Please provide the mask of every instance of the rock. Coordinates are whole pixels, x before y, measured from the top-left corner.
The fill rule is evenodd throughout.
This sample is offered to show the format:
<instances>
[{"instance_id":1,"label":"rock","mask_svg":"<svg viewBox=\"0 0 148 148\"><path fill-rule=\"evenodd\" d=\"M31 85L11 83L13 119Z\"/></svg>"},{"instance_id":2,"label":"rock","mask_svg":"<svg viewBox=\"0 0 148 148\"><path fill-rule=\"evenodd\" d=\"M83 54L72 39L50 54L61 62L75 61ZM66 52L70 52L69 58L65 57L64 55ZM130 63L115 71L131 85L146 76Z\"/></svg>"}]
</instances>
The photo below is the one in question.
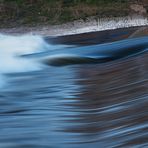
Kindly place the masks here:
<instances>
[{"instance_id":1,"label":"rock","mask_svg":"<svg viewBox=\"0 0 148 148\"><path fill-rule=\"evenodd\" d=\"M139 37L148 36L148 27L140 27L140 28L130 35L129 38L135 38Z\"/></svg>"},{"instance_id":2,"label":"rock","mask_svg":"<svg viewBox=\"0 0 148 148\"><path fill-rule=\"evenodd\" d=\"M145 8L144 9L143 5L137 4L134 4L130 5L131 10L139 14L146 14L147 12Z\"/></svg>"}]
</instances>

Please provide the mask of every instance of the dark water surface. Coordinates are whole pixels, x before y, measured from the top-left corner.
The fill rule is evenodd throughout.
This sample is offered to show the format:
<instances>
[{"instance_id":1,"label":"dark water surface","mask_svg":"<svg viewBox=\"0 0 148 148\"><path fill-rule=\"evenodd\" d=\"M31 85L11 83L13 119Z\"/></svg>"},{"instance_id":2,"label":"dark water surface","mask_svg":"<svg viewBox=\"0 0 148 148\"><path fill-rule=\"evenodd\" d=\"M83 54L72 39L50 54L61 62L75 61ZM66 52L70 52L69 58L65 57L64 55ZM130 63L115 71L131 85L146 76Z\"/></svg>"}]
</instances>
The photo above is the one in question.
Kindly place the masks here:
<instances>
[{"instance_id":1,"label":"dark water surface","mask_svg":"<svg viewBox=\"0 0 148 148\"><path fill-rule=\"evenodd\" d=\"M35 71L14 73L10 73L6 75L10 83L4 88L0 90L0 148L61 148L70 147L102 148L125 147L130 147L139 148L148 147L148 119L147 115L148 111L148 54L146 51L145 53L129 58L109 62L100 64L83 64L64 66L60 67L48 66L41 70Z\"/></svg>"}]
</instances>

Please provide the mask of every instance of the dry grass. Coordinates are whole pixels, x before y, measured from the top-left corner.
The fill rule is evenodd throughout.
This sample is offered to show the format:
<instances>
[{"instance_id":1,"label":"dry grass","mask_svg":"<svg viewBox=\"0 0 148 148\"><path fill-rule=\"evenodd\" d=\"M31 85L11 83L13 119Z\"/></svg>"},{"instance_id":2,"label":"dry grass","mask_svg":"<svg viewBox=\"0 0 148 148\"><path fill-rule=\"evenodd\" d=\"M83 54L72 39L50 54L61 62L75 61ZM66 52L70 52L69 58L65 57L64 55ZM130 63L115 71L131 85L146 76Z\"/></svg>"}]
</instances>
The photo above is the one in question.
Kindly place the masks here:
<instances>
[{"instance_id":1,"label":"dry grass","mask_svg":"<svg viewBox=\"0 0 148 148\"><path fill-rule=\"evenodd\" d=\"M129 4L132 1L126 0L25 0L27 1L21 0L0 0L0 27L8 26L7 27L22 25L29 25L33 26L39 24L58 24L67 22L79 19L85 19L90 16L95 16L99 18L102 17L108 17L115 16L119 17L120 16L124 16L128 15L130 11Z\"/></svg>"}]
</instances>

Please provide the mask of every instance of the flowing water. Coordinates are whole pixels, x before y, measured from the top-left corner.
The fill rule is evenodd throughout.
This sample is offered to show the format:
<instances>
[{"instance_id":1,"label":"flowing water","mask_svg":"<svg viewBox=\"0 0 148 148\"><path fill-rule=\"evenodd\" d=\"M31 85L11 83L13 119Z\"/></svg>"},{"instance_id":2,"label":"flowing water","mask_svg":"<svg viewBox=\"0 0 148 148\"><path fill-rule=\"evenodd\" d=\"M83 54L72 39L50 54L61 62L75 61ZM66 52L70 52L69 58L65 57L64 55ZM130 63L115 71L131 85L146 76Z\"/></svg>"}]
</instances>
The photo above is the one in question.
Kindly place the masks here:
<instances>
[{"instance_id":1,"label":"flowing water","mask_svg":"<svg viewBox=\"0 0 148 148\"><path fill-rule=\"evenodd\" d=\"M42 37L26 35L17 37L0 35L0 148L55 148L76 147L97 148L130 147L139 148L148 147L148 125L147 121L148 103L148 55L147 51L148 45L148 37L141 38L112 43L106 43L102 45L92 45L86 46L83 39L83 45L66 45L52 44L45 41ZM116 54L121 49L127 49L127 51ZM107 52L101 54L107 47ZM112 50L111 54L107 53ZM86 45L88 43L86 39Z\"/></svg>"}]
</instances>

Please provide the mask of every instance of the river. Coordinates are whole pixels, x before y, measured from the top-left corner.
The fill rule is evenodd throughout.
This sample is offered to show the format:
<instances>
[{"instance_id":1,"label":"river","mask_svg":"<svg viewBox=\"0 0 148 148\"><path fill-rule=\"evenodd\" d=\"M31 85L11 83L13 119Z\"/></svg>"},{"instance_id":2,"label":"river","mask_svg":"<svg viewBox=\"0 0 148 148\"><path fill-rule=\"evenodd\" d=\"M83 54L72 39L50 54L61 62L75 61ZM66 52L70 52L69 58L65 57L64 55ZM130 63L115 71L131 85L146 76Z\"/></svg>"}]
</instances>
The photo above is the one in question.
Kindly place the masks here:
<instances>
[{"instance_id":1,"label":"river","mask_svg":"<svg viewBox=\"0 0 148 148\"><path fill-rule=\"evenodd\" d=\"M143 148L148 146L148 126L147 122L148 102L148 56L147 49L145 52L132 56L100 63L96 62L79 62L55 66L37 60L42 58L58 50L70 52L75 49L89 47L89 50L97 44L101 44L109 46L106 42L127 38L127 34L130 32L130 28L127 33L123 31L116 32L105 35L103 38L99 37L91 40L89 35L83 34L79 36L79 40L73 40L75 36L52 38L46 38L46 42L42 37L29 35L17 36L0 35L0 122L0 148L75 148L83 147L90 148L107 148L126 147ZM148 47L146 44L144 48ZM140 37L138 40L142 40ZM81 60L79 58L75 60Z\"/></svg>"}]
</instances>

